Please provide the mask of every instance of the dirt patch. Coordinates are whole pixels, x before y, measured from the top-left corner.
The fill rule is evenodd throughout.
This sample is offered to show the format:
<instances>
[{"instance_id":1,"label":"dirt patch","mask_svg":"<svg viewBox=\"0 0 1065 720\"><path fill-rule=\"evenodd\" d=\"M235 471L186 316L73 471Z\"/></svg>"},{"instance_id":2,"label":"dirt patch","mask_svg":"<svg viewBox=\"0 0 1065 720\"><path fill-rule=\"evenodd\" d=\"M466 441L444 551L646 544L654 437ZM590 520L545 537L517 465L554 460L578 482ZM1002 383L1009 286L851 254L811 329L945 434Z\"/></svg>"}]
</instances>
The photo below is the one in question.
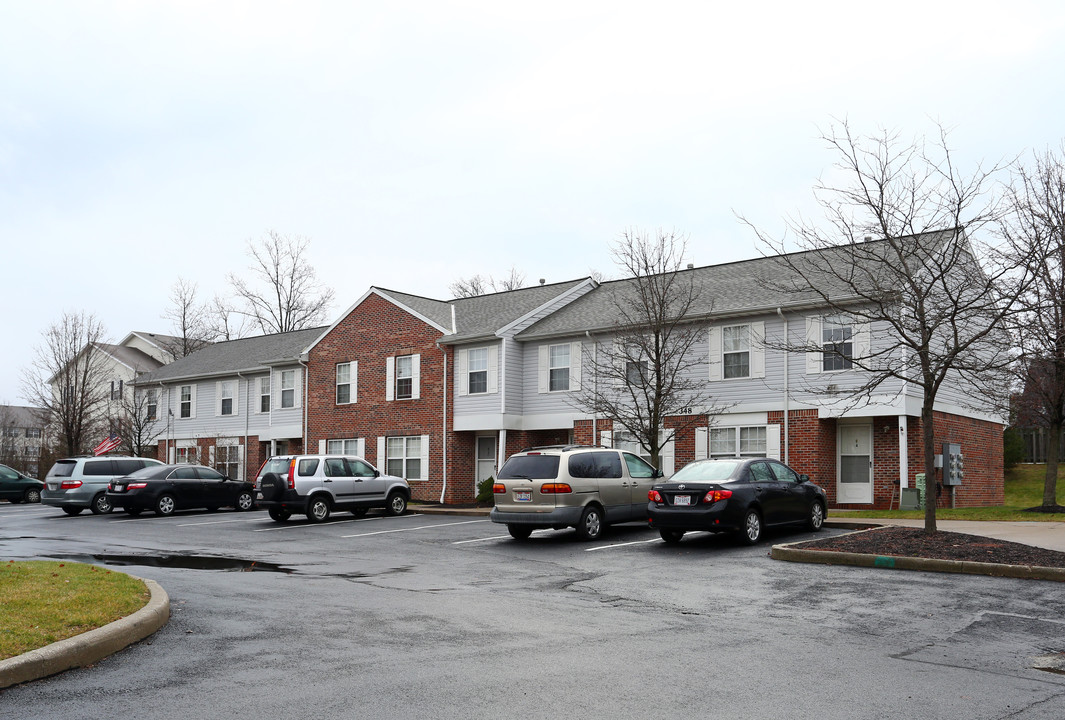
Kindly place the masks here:
<instances>
[{"instance_id":1,"label":"dirt patch","mask_svg":"<svg viewBox=\"0 0 1065 720\"><path fill-rule=\"evenodd\" d=\"M901 557L907 557L1060 568L1065 568L1065 553L1024 544L967 534L942 531L929 535L921 528L888 526L870 530L796 544L794 547L806 550L821 550Z\"/></svg>"}]
</instances>

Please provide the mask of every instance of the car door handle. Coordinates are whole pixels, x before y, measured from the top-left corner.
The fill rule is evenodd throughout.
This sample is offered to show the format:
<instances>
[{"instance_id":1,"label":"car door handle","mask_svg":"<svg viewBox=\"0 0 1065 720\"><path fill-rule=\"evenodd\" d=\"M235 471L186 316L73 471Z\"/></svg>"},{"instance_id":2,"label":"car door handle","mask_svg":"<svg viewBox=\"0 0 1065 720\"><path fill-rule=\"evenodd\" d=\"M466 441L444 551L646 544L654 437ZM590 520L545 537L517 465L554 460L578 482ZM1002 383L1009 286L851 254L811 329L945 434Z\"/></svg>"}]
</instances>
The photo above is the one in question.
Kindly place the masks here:
<instances>
[{"instance_id":1,"label":"car door handle","mask_svg":"<svg viewBox=\"0 0 1065 720\"><path fill-rule=\"evenodd\" d=\"M332 479L327 478L322 482L327 483L331 483L332 481Z\"/></svg>"}]
</instances>

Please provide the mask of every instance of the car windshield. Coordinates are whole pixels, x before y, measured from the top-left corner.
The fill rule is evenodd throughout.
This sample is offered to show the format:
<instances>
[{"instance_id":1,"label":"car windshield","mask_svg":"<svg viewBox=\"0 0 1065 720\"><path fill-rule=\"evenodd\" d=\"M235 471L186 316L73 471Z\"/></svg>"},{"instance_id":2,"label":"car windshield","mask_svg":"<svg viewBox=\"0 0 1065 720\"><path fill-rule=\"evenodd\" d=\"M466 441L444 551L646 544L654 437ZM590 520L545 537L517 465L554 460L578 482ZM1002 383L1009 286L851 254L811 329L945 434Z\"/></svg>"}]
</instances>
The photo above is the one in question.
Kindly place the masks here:
<instances>
[{"instance_id":1,"label":"car windshield","mask_svg":"<svg viewBox=\"0 0 1065 720\"><path fill-rule=\"evenodd\" d=\"M742 461L738 460L709 460L690 463L669 478L669 482L730 482L734 480L731 476Z\"/></svg>"},{"instance_id":2,"label":"car windshield","mask_svg":"<svg viewBox=\"0 0 1065 720\"><path fill-rule=\"evenodd\" d=\"M560 459L559 455L526 455L510 457L498 472L498 479L552 479L557 477Z\"/></svg>"}]
</instances>

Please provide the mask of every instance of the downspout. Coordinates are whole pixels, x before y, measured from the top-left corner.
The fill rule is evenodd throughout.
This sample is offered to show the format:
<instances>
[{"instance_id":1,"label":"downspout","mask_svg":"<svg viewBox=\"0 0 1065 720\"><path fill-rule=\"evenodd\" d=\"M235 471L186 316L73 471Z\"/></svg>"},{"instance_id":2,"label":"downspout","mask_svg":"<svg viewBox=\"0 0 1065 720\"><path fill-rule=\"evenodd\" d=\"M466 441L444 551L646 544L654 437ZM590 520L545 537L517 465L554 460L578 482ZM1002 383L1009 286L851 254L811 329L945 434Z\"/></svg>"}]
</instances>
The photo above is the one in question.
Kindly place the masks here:
<instances>
[{"instance_id":1,"label":"downspout","mask_svg":"<svg viewBox=\"0 0 1065 720\"><path fill-rule=\"evenodd\" d=\"M249 425L250 419L250 379L245 377L238 371L237 376L245 381L245 427L243 447L244 476L244 480L248 480L248 464L247 466L248 450Z\"/></svg>"},{"instance_id":2,"label":"downspout","mask_svg":"<svg viewBox=\"0 0 1065 720\"><path fill-rule=\"evenodd\" d=\"M780 307L777 307L777 313L784 322L784 334L783 332L785 350L784 355L784 464L790 464L790 449L789 426L790 403L789 372L789 354L787 350L787 344L789 340L788 331L788 322Z\"/></svg>"},{"instance_id":3,"label":"downspout","mask_svg":"<svg viewBox=\"0 0 1065 720\"><path fill-rule=\"evenodd\" d=\"M304 389L302 400L302 436L301 440L302 444L302 451L304 454L308 453L308 444L307 429L308 411L309 369L307 364L302 359L298 359L298 363L304 368Z\"/></svg>"},{"instance_id":4,"label":"downspout","mask_svg":"<svg viewBox=\"0 0 1065 720\"><path fill-rule=\"evenodd\" d=\"M171 424L171 408L170 404L171 398L169 387L165 387L167 403L166 426L166 437L163 462L165 463L169 463L170 436ZM160 390L164 389L164 385L162 381L159 381Z\"/></svg>"},{"instance_id":5,"label":"downspout","mask_svg":"<svg viewBox=\"0 0 1065 720\"><path fill-rule=\"evenodd\" d=\"M598 375L599 377L597 362L597 343L588 330L585 334L592 344L593 350L593 369L595 369L593 383L593 397L598 399ZM593 406L592 413L592 446L599 446L599 441L597 429L597 419L595 411Z\"/></svg>"},{"instance_id":6,"label":"downspout","mask_svg":"<svg viewBox=\"0 0 1065 720\"><path fill-rule=\"evenodd\" d=\"M446 494L447 480L447 421L448 405L447 401L448 393L448 356L446 351L441 346L438 340L436 344L438 348L443 354L443 406L442 429L442 483L440 499L440 504L444 504Z\"/></svg>"}]
</instances>

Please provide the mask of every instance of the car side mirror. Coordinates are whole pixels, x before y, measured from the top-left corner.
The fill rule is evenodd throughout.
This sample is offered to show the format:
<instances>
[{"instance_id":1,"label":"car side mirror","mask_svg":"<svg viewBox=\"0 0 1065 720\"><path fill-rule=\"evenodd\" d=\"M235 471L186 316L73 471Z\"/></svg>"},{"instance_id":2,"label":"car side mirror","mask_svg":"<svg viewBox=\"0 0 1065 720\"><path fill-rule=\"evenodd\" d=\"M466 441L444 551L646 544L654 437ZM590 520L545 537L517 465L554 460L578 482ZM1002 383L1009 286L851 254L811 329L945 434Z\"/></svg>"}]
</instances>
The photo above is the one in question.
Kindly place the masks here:
<instances>
[{"instance_id":1,"label":"car side mirror","mask_svg":"<svg viewBox=\"0 0 1065 720\"><path fill-rule=\"evenodd\" d=\"M799 482L802 483L806 482L810 482L810 478L809 475L805 474L800 474L799 477Z\"/></svg>"},{"instance_id":2,"label":"car side mirror","mask_svg":"<svg viewBox=\"0 0 1065 720\"><path fill-rule=\"evenodd\" d=\"M380 477L381 474L380 471L375 469L373 475L374 478Z\"/></svg>"},{"instance_id":3,"label":"car side mirror","mask_svg":"<svg viewBox=\"0 0 1065 720\"><path fill-rule=\"evenodd\" d=\"M654 479L663 478L664 474L662 470L655 468L653 472L652 477Z\"/></svg>"}]
</instances>

